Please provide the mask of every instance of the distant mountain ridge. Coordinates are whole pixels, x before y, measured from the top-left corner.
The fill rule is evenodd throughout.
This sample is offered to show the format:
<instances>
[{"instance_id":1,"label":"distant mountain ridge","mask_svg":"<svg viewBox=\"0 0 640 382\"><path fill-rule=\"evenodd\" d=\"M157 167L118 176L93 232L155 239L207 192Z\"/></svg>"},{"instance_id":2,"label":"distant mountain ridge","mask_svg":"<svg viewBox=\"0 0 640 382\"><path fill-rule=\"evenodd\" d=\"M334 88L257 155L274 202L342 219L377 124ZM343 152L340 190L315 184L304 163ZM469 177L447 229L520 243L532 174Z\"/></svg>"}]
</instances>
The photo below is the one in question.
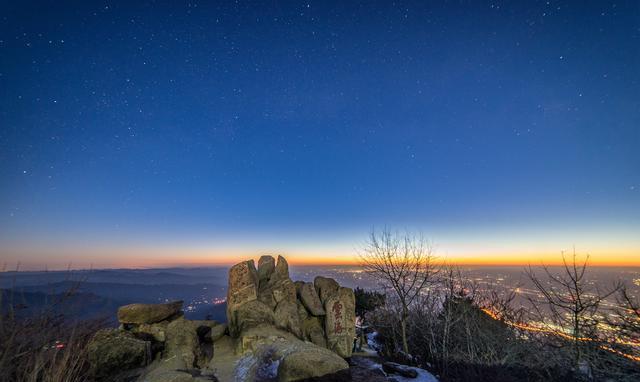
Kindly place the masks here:
<instances>
[{"instance_id":1,"label":"distant mountain ridge","mask_svg":"<svg viewBox=\"0 0 640 382\"><path fill-rule=\"evenodd\" d=\"M118 306L135 302L150 303L158 303L170 300L185 300L185 316L195 319L210 317L221 321L225 319L223 300L226 292L227 269L219 267L209 268L123 269L72 271L6 272L0 274L0 287L3 291L2 307L4 312L10 306L19 307L22 315L34 315L49 307L52 301L58 301L65 298L65 302L54 309L56 313L72 318L88 318L107 317L110 322L115 322L115 313Z\"/></svg>"},{"instance_id":2,"label":"distant mountain ridge","mask_svg":"<svg viewBox=\"0 0 640 382\"><path fill-rule=\"evenodd\" d=\"M215 283L226 288L227 268L221 267L212 268L173 268L151 269L111 269L64 271L12 271L0 273L0 288L9 288L20 286L48 284L65 281L81 281L126 284L141 284L145 285L170 284L208 284Z\"/></svg>"},{"instance_id":3,"label":"distant mountain ridge","mask_svg":"<svg viewBox=\"0 0 640 382\"><path fill-rule=\"evenodd\" d=\"M77 293L69 294L63 293L51 294L40 292L28 292L24 291L18 292L14 290L0 289L0 310L5 313L12 309L14 314L20 317L36 317L41 315L46 312L56 316L63 316L68 319L76 320L99 319L105 319L108 323L112 323L116 322L114 313L118 307L122 305L123 301L106 298L92 293Z\"/></svg>"}]
</instances>

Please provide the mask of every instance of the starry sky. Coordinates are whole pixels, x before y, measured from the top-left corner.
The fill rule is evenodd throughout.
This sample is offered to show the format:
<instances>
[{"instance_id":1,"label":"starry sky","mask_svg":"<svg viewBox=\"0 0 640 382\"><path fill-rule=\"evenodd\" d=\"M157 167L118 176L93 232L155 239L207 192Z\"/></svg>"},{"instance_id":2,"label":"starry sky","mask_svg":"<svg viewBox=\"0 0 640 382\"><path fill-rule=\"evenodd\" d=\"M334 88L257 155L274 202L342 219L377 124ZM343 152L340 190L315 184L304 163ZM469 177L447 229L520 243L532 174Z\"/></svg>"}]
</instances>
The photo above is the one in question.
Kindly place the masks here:
<instances>
[{"instance_id":1,"label":"starry sky","mask_svg":"<svg viewBox=\"0 0 640 382\"><path fill-rule=\"evenodd\" d=\"M640 7L639 1L591 2L541 1L512 2L454 1L405 2L167 1L87 1L2 1L0 9L0 258L6 267L22 266L149 266L224 262L261 251L286 253L295 262L350 262L370 230L381 227L425 233L443 258L472 263L524 263L552 257L573 246L601 263L640 264Z\"/></svg>"}]
</instances>

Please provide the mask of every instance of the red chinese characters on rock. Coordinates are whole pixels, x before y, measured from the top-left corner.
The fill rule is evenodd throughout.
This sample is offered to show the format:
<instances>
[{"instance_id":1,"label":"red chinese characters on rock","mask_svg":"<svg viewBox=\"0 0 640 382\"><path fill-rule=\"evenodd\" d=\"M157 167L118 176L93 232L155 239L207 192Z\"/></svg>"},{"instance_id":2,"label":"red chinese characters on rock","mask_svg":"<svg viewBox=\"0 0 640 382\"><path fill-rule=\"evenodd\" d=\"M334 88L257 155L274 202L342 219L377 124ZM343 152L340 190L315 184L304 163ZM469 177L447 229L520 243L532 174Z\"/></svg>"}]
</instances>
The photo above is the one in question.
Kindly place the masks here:
<instances>
[{"instance_id":1,"label":"red chinese characters on rock","mask_svg":"<svg viewBox=\"0 0 640 382\"><path fill-rule=\"evenodd\" d=\"M337 334L341 334L343 330L342 323L341 325L342 317L342 313L343 305L338 301L336 302L335 302L332 308L332 312L334 316L334 333Z\"/></svg>"}]
</instances>

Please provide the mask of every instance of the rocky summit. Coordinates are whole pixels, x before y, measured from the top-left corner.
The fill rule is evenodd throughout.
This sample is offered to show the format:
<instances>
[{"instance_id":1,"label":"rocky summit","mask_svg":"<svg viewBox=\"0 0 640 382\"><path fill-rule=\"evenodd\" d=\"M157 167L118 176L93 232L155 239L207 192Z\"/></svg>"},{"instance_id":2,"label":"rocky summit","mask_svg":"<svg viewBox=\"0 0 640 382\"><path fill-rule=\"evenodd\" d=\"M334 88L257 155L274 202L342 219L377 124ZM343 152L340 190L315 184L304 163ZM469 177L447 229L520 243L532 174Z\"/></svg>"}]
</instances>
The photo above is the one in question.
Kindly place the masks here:
<instances>
[{"instance_id":1,"label":"rocky summit","mask_svg":"<svg viewBox=\"0 0 640 382\"><path fill-rule=\"evenodd\" d=\"M263 256L259 259L257 269L253 260L238 263L229 269L227 297L227 324L204 320L200 321L186 320L182 313L182 301L159 304L133 304L121 307L118 311L119 328L100 330L89 343L89 357L94 378L99 381L137 381L160 382L219 381L247 382L252 381L339 381L350 380L349 365L345 359L351 358L355 328L355 298L352 289L342 287L333 279L317 276L313 282L291 281L287 261L282 257Z\"/></svg>"},{"instance_id":2,"label":"rocky summit","mask_svg":"<svg viewBox=\"0 0 640 382\"><path fill-rule=\"evenodd\" d=\"M298 340L310 342L318 346L325 347L343 358L350 358L355 334L355 297L352 289L342 287L333 279L317 276L313 283L294 282L289 278L288 265L284 257L279 256L275 264L272 256L262 256L259 261L257 270L252 260L237 264L230 269L227 296L227 317L230 335L240 339L241 345L245 337L244 330L260 324L270 325L293 334Z\"/></svg>"}]
</instances>

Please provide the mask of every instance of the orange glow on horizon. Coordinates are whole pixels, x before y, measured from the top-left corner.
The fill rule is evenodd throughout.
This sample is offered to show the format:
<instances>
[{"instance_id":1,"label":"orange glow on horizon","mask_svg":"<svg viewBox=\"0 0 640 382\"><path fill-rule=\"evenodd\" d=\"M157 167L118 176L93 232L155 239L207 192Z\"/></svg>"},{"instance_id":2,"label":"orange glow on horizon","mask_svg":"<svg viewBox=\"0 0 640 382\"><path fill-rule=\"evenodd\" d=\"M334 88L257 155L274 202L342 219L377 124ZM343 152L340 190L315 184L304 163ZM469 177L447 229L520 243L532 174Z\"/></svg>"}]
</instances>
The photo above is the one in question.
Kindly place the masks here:
<instances>
[{"instance_id":1,"label":"orange glow on horizon","mask_svg":"<svg viewBox=\"0 0 640 382\"><path fill-rule=\"evenodd\" d=\"M153 268L179 266L193 267L202 266L229 266L243 260L253 259L257 262L261 255L268 254L275 256L279 254L285 257L291 266L330 265L359 265L358 253L333 249L324 251L320 250L292 251L294 250L270 251L230 249L192 248L160 248L138 247L136 248L94 248L90 249L74 248L60 249L54 252L37 250L2 255L4 270L13 270L13 264L21 263L20 270L54 269L123 268ZM457 254L440 255L436 252L436 261L463 266L537 266L543 264L552 266L561 264L561 252L552 253L527 253L509 254L505 253L491 254L478 253L465 255ZM640 250L623 250L591 253L589 264L593 266L640 266ZM42 259L47 259L45 263Z\"/></svg>"},{"instance_id":2,"label":"orange glow on horizon","mask_svg":"<svg viewBox=\"0 0 640 382\"><path fill-rule=\"evenodd\" d=\"M14 270L19 262L21 270L111 268L154 268L180 266L229 266L243 260L251 259L258 260L261 255L284 256L291 266L326 265L359 265L358 251L349 245L335 246L320 246L309 243L276 248L266 251L259 249L268 246L261 243L249 243L243 247L237 247L232 244L224 246L176 244L168 245L132 245L114 246L84 243L83 245L53 245L41 248L20 246L0 249L0 270ZM469 249L448 252L443 248L438 248L435 252L436 261L455 265L484 266L538 266L542 264L553 266L562 264L561 251L548 249L523 251L504 247L487 249L488 245L484 246L478 245L478 250ZM586 253L590 254L589 264L593 266L610 266L631 267L640 266L640 248L632 246L610 249L595 247L592 251L576 249L581 259Z\"/></svg>"}]
</instances>

